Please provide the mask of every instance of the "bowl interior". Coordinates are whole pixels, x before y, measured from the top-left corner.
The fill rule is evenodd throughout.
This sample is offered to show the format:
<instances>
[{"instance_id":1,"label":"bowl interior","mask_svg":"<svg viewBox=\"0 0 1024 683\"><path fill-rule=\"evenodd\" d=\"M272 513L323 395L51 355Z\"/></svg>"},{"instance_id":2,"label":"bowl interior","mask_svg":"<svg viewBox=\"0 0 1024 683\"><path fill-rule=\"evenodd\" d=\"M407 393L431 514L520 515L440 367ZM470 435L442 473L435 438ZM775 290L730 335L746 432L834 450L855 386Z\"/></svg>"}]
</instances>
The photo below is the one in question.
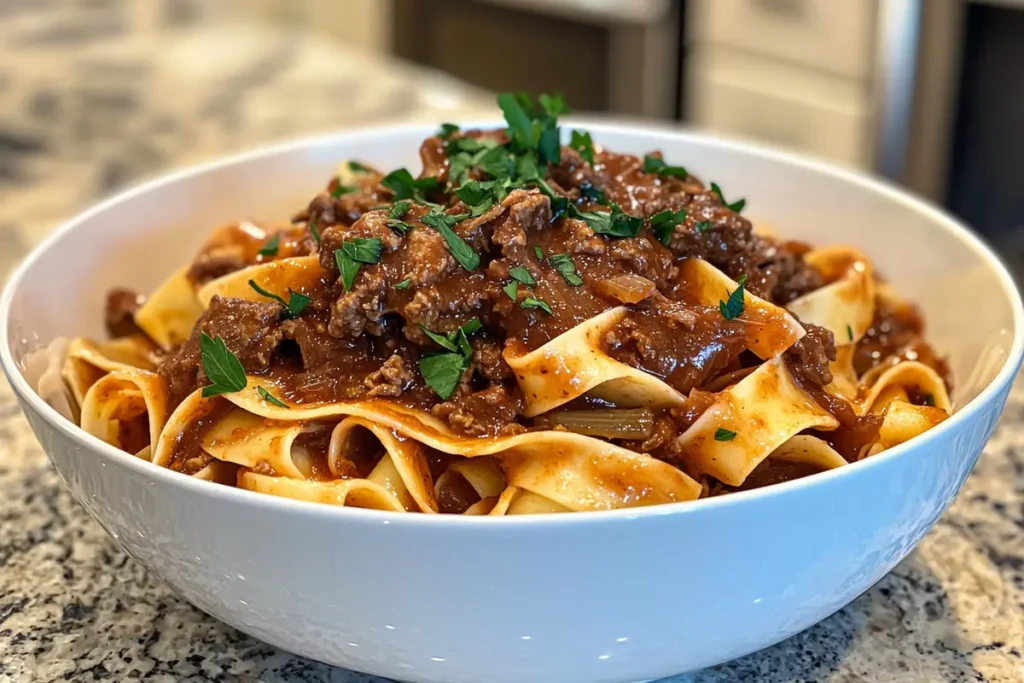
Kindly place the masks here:
<instances>
[{"instance_id":1,"label":"bowl interior","mask_svg":"<svg viewBox=\"0 0 1024 683\"><path fill-rule=\"evenodd\" d=\"M956 383L953 399L958 407L975 397L993 380L1012 353L1015 320L1020 304L1012 279L975 237L957 229L954 220L922 203L854 174L785 155L688 133L587 122L596 142L615 150L640 154L659 148L670 162L687 166L706 182L717 181L728 198L747 197L745 216L783 237L805 240L815 245L852 244L866 252L900 295L918 303L924 310L930 342L949 357ZM101 336L104 293L113 286L128 286L146 294L175 269L190 260L201 240L217 225L237 219L286 219L306 205L344 159L358 159L387 170L402 165L419 171L418 145L434 129L425 125L349 133L256 152L140 186L77 217L49 239L15 275L4 298L8 305L6 337L13 358L20 366L26 354L58 336Z\"/></svg>"}]
</instances>

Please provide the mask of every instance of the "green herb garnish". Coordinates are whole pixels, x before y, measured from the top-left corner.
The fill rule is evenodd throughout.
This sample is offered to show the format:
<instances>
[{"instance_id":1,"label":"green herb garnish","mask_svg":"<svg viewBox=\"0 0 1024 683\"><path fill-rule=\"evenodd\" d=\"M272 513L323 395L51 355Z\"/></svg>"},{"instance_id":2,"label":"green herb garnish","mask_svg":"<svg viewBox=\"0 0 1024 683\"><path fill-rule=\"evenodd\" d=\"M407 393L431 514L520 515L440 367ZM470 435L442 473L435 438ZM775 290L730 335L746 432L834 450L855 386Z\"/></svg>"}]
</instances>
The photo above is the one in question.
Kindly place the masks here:
<instances>
[{"instance_id":1,"label":"green herb garnish","mask_svg":"<svg viewBox=\"0 0 1024 683\"><path fill-rule=\"evenodd\" d=\"M557 123L557 115L569 111L560 95L552 96L544 96L540 97L540 107L535 106L529 97L522 93L503 93L498 96L497 101L508 124L507 132L511 140L512 149L520 153L536 153L540 161L550 164L557 164L560 160L560 133Z\"/></svg>"},{"instance_id":2,"label":"green herb garnish","mask_svg":"<svg viewBox=\"0 0 1024 683\"><path fill-rule=\"evenodd\" d=\"M388 219L386 221L386 226L401 235L405 234L414 227L401 219L408 211L414 203L410 200L402 200L396 202L389 207Z\"/></svg>"},{"instance_id":3,"label":"green herb garnish","mask_svg":"<svg viewBox=\"0 0 1024 683\"><path fill-rule=\"evenodd\" d=\"M470 209L470 215L474 218L485 213L493 206L497 198L495 193L496 181L477 181L473 180L465 183L454 192Z\"/></svg>"},{"instance_id":4,"label":"green herb garnish","mask_svg":"<svg viewBox=\"0 0 1024 683\"><path fill-rule=\"evenodd\" d=\"M436 134L436 136L444 140L446 140L456 133L460 131L460 127L458 125L450 123L442 123Z\"/></svg>"},{"instance_id":5,"label":"green herb garnish","mask_svg":"<svg viewBox=\"0 0 1024 683\"><path fill-rule=\"evenodd\" d=\"M394 287L395 289L402 290L407 289L411 284L411 279L407 278L395 284Z\"/></svg>"},{"instance_id":6,"label":"green herb garnish","mask_svg":"<svg viewBox=\"0 0 1024 683\"><path fill-rule=\"evenodd\" d=\"M732 203L728 203L724 197L720 188L717 184L712 182L711 185L711 189L718 197L727 208L737 213L741 212L745 206L745 199L738 200Z\"/></svg>"},{"instance_id":7,"label":"green herb garnish","mask_svg":"<svg viewBox=\"0 0 1024 683\"><path fill-rule=\"evenodd\" d=\"M412 199L420 203L426 203L424 193L435 189L440 185L437 177L427 177L415 179L406 168L399 168L386 176L381 180L381 184L394 192L396 200Z\"/></svg>"},{"instance_id":8,"label":"green herb garnish","mask_svg":"<svg viewBox=\"0 0 1024 683\"><path fill-rule=\"evenodd\" d=\"M613 205L611 211L600 211L580 212L579 217L597 234L603 234L618 237L634 237L638 235L643 225L643 219L623 212L618 205Z\"/></svg>"},{"instance_id":9,"label":"green herb garnish","mask_svg":"<svg viewBox=\"0 0 1024 683\"><path fill-rule=\"evenodd\" d=\"M543 261L544 257L542 248L539 246L534 246L533 248L535 256L538 261Z\"/></svg>"},{"instance_id":10,"label":"green herb garnish","mask_svg":"<svg viewBox=\"0 0 1024 683\"><path fill-rule=\"evenodd\" d=\"M666 163L662 158L649 155L644 156L644 172L650 174L657 174L663 176L671 176L685 179L689 176L687 170L681 166L673 166Z\"/></svg>"},{"instance_id":11,"label":"green herb garnish","mask_svg":"<svg viewBox=\"0 0 1024 683\"><path fill-rule=\"evenodd\" d=\"M846 328L847 333L849 342L853 343L854 339L854 334L852 328L852 326L848 324Z\"/></svg>"},{"instance_id":12,"label":"green herb garnish","mask_svg":"<svg viewBox=\"0 0 1024 683\"><path fill-rule=\"evenodd\" d=\"M421 330L433 341L441 346L446 351L425 355L419 362L419 368L426 384L438 394L442 399L447 400L454 391L464 371L469 368L473 351L467 337L483 328L478 318L474 318L455 331L446 335L433 332L420 324Z\"/></svg>"},{"instance_id":13,"label":"green herb garnish","mask_svg":"<svg viewBox=\"0 0 1024 683\"><path fill-rule=\"evenodd\" d=\"M733 440L737 436L737 432L722 428L718 428L714 434L714 438L716 441L727 442Z\"/></svg>"},{"instance_id":14,"label":"green herb garnish","mask_svg":"<svg viewBox=\"0 0 1024 683\"><path fill-rule=\"evenodd\" d=\"M321 236L316 226L315 217L311 216L308 221L308 226L311 233L318 247L321 243Z\"/></svg>"},{"instance_id":15,"label":"green herb garnish","mask_svg":"<svg viewBox=\"0 0 1024 683\"><path fill-rule=\"evenodd\" d=\"M605 192L589 183L584 183L579 187L581 198L586 199L599 204L607 204L607 198Z\"/></svg>"},{"instance_id":16,"label":"green herb garnish","mask_svg":"<svg viewBox=\"0 0 1024 683\"><path fill-rule=\"evenodd\" d=\"M569 253L565 253L549 256L548 261L570 286L579 286L583 284L583 280L579 275L574 261Z\"/></svg>"},{"instance_id":17,"label":"green herb garnish","mask_svg":"<svg viewBox=\"0 0 1024 683\"><path fill-rule=\"evenodd\" d=\"M733 320L739 317L743 313L744 307L744 286L748 276L742 275L738 281L738 287L733 292L729 294L727 301L720 301L720 311L723 317L728 320Z\"/></svg>"},{"instance_id":18,"label":"green herb garnish","mask_svg":"<svg viewBox=\"0 0 1024 683\"><path fill-rule=\"evenodd\" d=\"M341 183L340 175L337 179L337 184L334 190L330 193L333 198L338 198L345 194L351 193L357 191L359 188L355 186L347 186Z\"/></svg>"},{"instance_id":19,"label":"green herb garnish","mask_svg":"<svg viewBox=\"0 0 1024 683\"><path fill-rule=\"evenodd\" d=\"M257 389L259 395L266 401L281 408L290 409L291 407L279 399L274 396L262 386L258 386Z\"/></svg>"},{"instance_id":20,"label":"green herb garnish","mask_svg":"<svg viewBox=\"0 0 1024 683\"><path fill-rule=\"evenodd\" d=\"M279 247L280 239L280 233L276 233L270 238L258 252L258 256L267 257L276 255Z\"/></svg>"},{"instance_id":21,"label":"green herb garnish","mask_svg":"<svg viewBox=\"0 0 1024 683\"><path fill-rule=\"evenodd\" d=\"M503 292L511 299L515 301L517 297L519 283L515 280L512 280L502 288Z\"/></svg>"},{"instance_id":22,"label":"green herb garnish","mask_svg":"<svg viewBox=\"0 0 1024 683\"><path fill-rule=\"evenodd\" d=\"M448 249L455 259L468 271L473 271L480 265L480 256L453 230L453 226L460 221L468 217L468 214L449 215L434 209L419 219L425 224L437 230L444 240Z\"/></svg>"},{"instance_id":23,"label":"green herb garnish","mask_svg":"<svg viewBox=\"0 0 1024 683\"><path fill-rule=\"evenodd\" d=\"M509 269L509 273L512 278L520 283L528 286L532 286L536 284L536 280L528 270L522 266L514 266Z\"/></svg>"},{"instance_id":24,"label":"green herb garnish","mask_svg":"<svg viewBox=\"0 0 1024 683\"><path fill-rule=\"evenodd\" d=\"M205 374L212 384L202 388L202 396L206 398L221 394L240 391L246 387L247 380L244 368L238 358L227 348L223 339L219 336L211 338L205 332L201 332L200 343L201 362Z\"/></svg>"},{"instance_id":25,"label":"green herb garnish","mask_svg":"<svg viewBox=\"0 0 1024 683\"><path fill-rule=\"evenodd\" d=\"M279 302L284 308L283 317L288 318L294 318L300 315L306 308L310 302L310 298L302 294L289 289L289 299L286 301L281 297L266 290L259 286L254 280L250 279L248 283L252 289L263 296Z\"/></svg>"},{"instance_id":26,"label":"green herb garnish","mask_svg":"<svg viewBox=\"0 0 1024 683\"><path fill-rule=\"evenodd\" d=\"M712 227L712 223L709 221L702 221L695 224L694 227L695 232L700 233L706 231Z\"/></svg>"},{"instance_id":27,"label":"green herb garnish","mask_svg":"<svg viewBox=\"0 0 1024 683\"><path fill-rule=\"evenodd\" d=\"M593 168L594 163L593 142L589 132L574 130L571 133L570 147L578 152L583 159Z\"/></svg>"},{"instance_id":28,"label":"green herb garnish","mask_svg":"<svg viewBox=\"0 0 1024 683\"><path fill-rule=\"evenodd\" d=\"M650 220L652 229L659 241L665 246L669 246L675 227L684 221L687 215L684 208L674 212L669 209L666 209L652 216Z\"/></svg>"},{"instance_id":29,"label":"green herb garnish","mask_svg":"<svg viewBox=\"0 0 1024 683\"><path fill-rule=\"evenodd\" d=\"M521 307L525 309L541 309L549 315L553 315L553 311L548 303L542 300L531 297L526 297L520 304Z\"/></svg>"},{"instance_id":30,"label":"green herb garnish","mask_svg":"<svg viewBox=\"0 0 1024 683\"><path fill-rule=\"evenodd\" d=\"M341 248L334 250L334 257L340 273L343 286L346 291L351 291L353 284L362 264L376 264L379 260L383 241L379 238L355 238L342 242Z\"/></svg>"},{"instance_id":31,"label":"green herb garnish","mask_svg":"<svg viewBox=\"0 0 1024 683\"><path fill-rule=\"evenodd\" d=\"M353 161L349 160L347 164L350 170L355 173L370 173L374 170L357 161Z\"/></svg>"}]
</instances>

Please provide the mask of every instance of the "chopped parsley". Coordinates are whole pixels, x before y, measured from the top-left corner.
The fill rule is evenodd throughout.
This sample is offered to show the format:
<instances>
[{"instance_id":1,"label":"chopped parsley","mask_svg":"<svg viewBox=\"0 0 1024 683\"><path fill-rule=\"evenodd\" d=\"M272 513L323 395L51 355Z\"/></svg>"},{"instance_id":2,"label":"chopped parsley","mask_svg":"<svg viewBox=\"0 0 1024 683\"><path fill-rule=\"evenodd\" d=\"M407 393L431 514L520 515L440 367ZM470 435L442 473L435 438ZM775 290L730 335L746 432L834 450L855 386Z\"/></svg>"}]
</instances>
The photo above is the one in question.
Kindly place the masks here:
<instances>
[{"instance_id":1,"label":"chopped parsley","mask_svg":"<svg viewBox=\"0 0 1024 683\"><path fill-rule=\"evenodd\" d=\"M541 96L539 108L525 93L503 93L498 96L497 100L508 125L507 131L514 151L522 153L536 153L540 161L547 164L557 164L560 160L560 131L557 125L557 116L568 111L563 98L559 95L551 96Z\"/></svg>"},{"instance_id":2,"label":"chopped parsley","mask_svg":"<svg viewBox=\"0 0 1024 683\"><path fill-rule=\"evenodd\" d=\"M468 271L474 271L479 265L481 257L453 230L453 226L460 221L468 217L468 214L449 215L436 209L432 210L420 218L422 222L438 231L444 240L449 251L458 262Z\"/></svg>"},{"instance_id":3,"label":"chopped parsley","mask_svg":"<svg viewBox=\"0 0 1024 683\"><path fill-rule=\"evenodd\" d=\"M476 217L486 213L496 202L500 202L508 193L507 187L508 183L504 181L480 181L474 180L465 183L454 192L470 209L470 216Z\"/></svg>"},{"instance_id":4,"label":"chopped parsley","mask_svg":"<svg viewBox=\"0 0 1024 683\"><path fill-rule=\"evenodd\" d=\"M714 434L714 438L716 441L725 442L731 441L737 436L737 432L722 428L718 428Z\"/></svg>"},{"instance_id":5,"label":"chopped parsley","mask_svg":"<svg viewBox=\"0 0 1024 683\"><path fill-rule=\"evenodd\" d=\"M402 290L407 289L411 284L411 279L407 278L395 284L394 287L395 289Z\"/></svg>"},{"instance_id":6,"label":"chopped parsley","mask_svg":"<svg viewBox=\"0 0 1024 683\"><path fill-rule=\"evenodd\" d=\"M652 229L659 242L668 247L673 236L675 226L681 223L685 220L687 215L685 209L681 209L675 212L667 209L652 216L650 220Z\"/></svg>"},{"instance_id":7,"label":"chopped parsley","mask_svg":"<svg viewBox=\"0 0 1024 683\"><path fill-rule=\"evenodd\" d=\"M542 300L531 297L527 297L520 302L520 306L525 309L538 309L542 310L549 315L553 315L553 311L548 303Z\"/></svg>"},{"instance_id":8,"label":"chopped parsley","mask_svg":"<svg viewBox=\"0 0 1024 683\"><path fill-rule=\"evenodd\" d=\"M263 296L279 302L284 308L282 316L286 318L294 318L300 315L310 303L310 298L302 294L289 289L289 299L286 301L281 297L266 290L259 286L254 280L250 279L248 283L252 289Z\"/></svg>"},{"instance_id":9,"label":"chopped parsley","mask_svg":"<svg viewBox=\"0 0 1024 683\"><path fill-rule=\"evenodd\" d=\"M515 280L512 280L502 288L504 293L511 299L515 301L517 297L519 283Z\"/></svg>"},{"instance_id":10,"label":"chopped parsley","mask_svg":"<svg viewBox=\"0 0 1024 683\"><path fill-rule=\"evenodd\" d=\"M342 283L346 291L351 291L353 284L362 264L376 264L379 260L383 241L379 238L355 238L342 242L341 248L334 250L335 260L340 272Z\"/></svg>"},{"instance_id":11,"label":"chopped parsley","mask_svg":"<svg viewBox=\"0 0 1024 683\"><path fill-rule=\"evenodd\" d=\"M388 219L386 221L386 226L403 236L405 234L414 227L401 219L414 203L410 200L400 200L391 205L389 209Z\"/></svg>"},{"instance_id":12,"label":"chopped parsley","mask_svg":"<svg viewBox=\"0 0 1024 683\"><path fill-rule=\"evenodd\" d=\"M338 198L345 194L351 193L357 191L359 187L353 186L347 186L342 184L340 175L337 179L337 183L335 189L331 191L331 197Z\"/></svg>"},{"instance_id":13,"label":"chopped parsley","mask_svg":"<svg viewBox=\"0 0 1024 683\"><path fill-rule=\"evenodd\" d=\"M744 289L747 276L743 274L738 281L738 287L733 292L729 294L727 301L721 301L719 306L722 316L727 320L733 320L739 317L743 313L744 307Z\"/></svg>"},{"instance_id":14,"label":"chopped parsley","mask_svg":"<svg viewBox=\"0 0 1024 683\"><path fill-rule=\"evenodd\" d=\"M709 221L700 221L694 225L695 232L700 233L706 231L712 227L712 223Z\"/></svg>"},{"instance_id":15,"label":"chopped parsley","mask_svg":"<svg viewBox=\"0 0 1024 683\"><path fill-rule=\"evenodd\" d=\"M660 157L649 155L644 156L644 172L650 174L655 174L663 176L670 176L684 179L688 177L688 173L685 167L669 165Z\"/></svg>"},{"instance_id":16,"label":"chopped parsley","mask_svg":"<svg viewBox=\"0 0 1024 683\"><path fill-rule=\"evenodd\" d=\"M534 246L533 248L535 256L538 261L543 261L544 257L542 248L539 246Z\"/></svg>"},{"instance_id":17,"label":"chopped parsley","mask_svg":"<svg viewBox=\"0 0 1024 683\"><path fill-rule=\"evenodd\" d=\"M846 329L847 333L849 342L853 343L854 339L854 334L851 325L847 324Z\"/></svg>"},{"instance_id":18,"label":"chopped parsley","mask_svg":"<svg viewBox=\"0 0 1024 683\"><path fill-rule=\"evenodd\" d=\"M347 164L350 170L355 173L370 173L374 170L357 161L353 161L349 160Z\"/></svg>"},{"instance_id":19,"label":"chopped parsley","mask_svg":"<svg viewBox=\"0 0 1024 683\"><path fill-rule=\"evenodd\" d=\"M469 368L473 351L467 337L483 328L479 318L474 318L453 332L444 335L431 331L420 324L421 330L433 341L443 348L442 352L429 353L420 359L419 368L426 384L445 401L452 395L464 371Z\"/></svg>"},{"instance_id":20,"label":"chopped parsley","mask_svg":"<svg viewBox=\"0 0 1024 683\"><path fill-rule=\"evenodd\" d=\"M581 198L600 204L607 204L607 198L604 191L587 182L582 184L579 189Z\"/></svg>"},{"instance_id":21,"label":"chopped parsley","mask_svg":"<svg viewBox=\"0 0 1024 683\"><path fill-rule=\"evenodd\" d=\"M244 368L238 358L227 348L223 339L219 336L211 338L205 332L201 332L200 343L201 362L205 373L211 384L202 388L202 396L206 398L222 394L240 391L246 387L247 380Z\"/></svg>"},{"instance_id":22,"label":"chopped parsley","mask_svg":"<svg viewBox=\"0 0 1024 683\"><path fill-rule=\"evenodd\" d=\"M290 406L274 396L262 386L258 386L257 389L259 395L266 401L281 408L290 409Z\"/></svg>"},{"instance_id":23,"label":"chopped parsley","mask_svg":"<svg viewBox=\"0 0 1024 683\"><path fill-rule=\"evenodd\" d=\"M280 241L280 233L276 233L270 238L258 252L258 256L266 257L275 256L278 250Z\"/></svg>"},{"instance_id":24,"label":"chopped parsley","mask_svg":"<svg viewBox=\"0 0 1024 683\"><path fill-rule=\"evenodd\" d=\"M711 185L711 190L715 193L725 206L736 213L740 213L745 206L746 199L740 199L732 203L728 203L725 198L720 187L716 183L712 182Z\"/></svg>"},{"instance_id":25,"label":"chopped parsley","mask_svg":"<svg viewBox=\"0 0 1024 683\"><path fill-rule=\"evenodd\" d=\"M594 162L593 142L590 133L576 130L571 131L570 147L578 152L583 159L593 168Z\"/></svg>"},{"instance_id":26,"label":"chopped parsley","mask_svg":"<svg viewBox=\"0 0 1024 683\"><path fill-rule=\"evenodd\" d=\"M536 284L536 280L529 271L529 270L522 266L514 266L509 269L509 273L512 278L520 283L528 286L532 286Z\"/></svg>"},{"instance_id":27,"label":"chopped parsley","mask_svg":"<svg viewBox=\"0 0 1024 683\"><path fill-rule=\"evenodd\" d=\"M634 237L638 235L643 225L643 219L639 217L630 215L622 211L617 204L612 206L612 211L600 211L580 212L579 217L597 234L603 234L618 237Z\"/></svg>"},{"instance_id":28,"label":"chopped parsley","mask_svg":"<svg viewBox=\"0 0 1024 683\"><path fill-rule=\"evenodd\" d=\"M318 247L321 243L321 236L316 226L316 221L314 216L311 216L308 221L308 226L311 233Z\"/></svg>"},{"instance_id":29,"label":"chopped parsley","mask_svg":"<svg viewBox=\"0 0 1024 683\"><path fill-rule=\"evenodd\" d=\"M458 125L450 123L442 123L436 134L436 136L444 140L446 140L456 133L460 131L460 127Z\"/></svg>"},{"instance_id":30,"label":"chopped parsley","mask_svg":"<svg viewBox=\"0 0 1024 683\"><path fill-rule=\"evenodd\" d=\"M415 179L406 168L399 168L386 176L381 180L381 184L394 192L395 200L411 199L420 203L426 203L425 195L424 193L435 189L440 185L437 177L427 177Z\"/></svg>"},{"instance_id":31,"label":"chopped parsley","mask_svg":"<svg viewBox=\"0 0 1024 683\"><path fill-rule=\"evenodd\" d=\"M549 257L548 261L570 286L579 286L583 284L583 280L579 275L574 261L569 253L556 254Z\"/></svg>"}]
</instances>

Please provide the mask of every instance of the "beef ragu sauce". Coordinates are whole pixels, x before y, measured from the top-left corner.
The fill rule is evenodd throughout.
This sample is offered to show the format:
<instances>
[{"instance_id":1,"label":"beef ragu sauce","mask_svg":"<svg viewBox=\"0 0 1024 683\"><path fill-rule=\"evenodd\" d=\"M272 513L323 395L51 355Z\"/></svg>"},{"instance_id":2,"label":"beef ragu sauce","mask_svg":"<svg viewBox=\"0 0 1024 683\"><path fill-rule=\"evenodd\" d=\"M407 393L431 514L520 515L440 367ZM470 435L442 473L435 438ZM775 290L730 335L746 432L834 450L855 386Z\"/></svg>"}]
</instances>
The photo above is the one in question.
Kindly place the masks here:
<instances>
[{"instance_id":1,"label":"beef ragu sauce","mask_svg":"<svg viewBox=\"0 0 1024 683\"><path fill-rule=\"evenodd\" d=\"M220 336L250 374L271 376L287 400L298 404L376 398L392 400L432 412L458 432L474 436L509 434L540 426L522 417L524 401L502 351L526 353L613 306L627 306L629 314L603 341L605 351L618 360L658 376L688 397L686 407L654 415L646 438L622 440L622 444L677 464L672 441L710 405L710 393L701 390L752 364L743 342L743 324L688 299L678 265L686 257L703 258L734 279L745 277L747 290L780 306L824 284L822 276L803 261L808 245L755 235L739 203L727 204L718 191L653 153L646 158L578 144L561 147L556 161L539 148L524 150L511 126L507 131L445 131L421 143L422 174L383 173L357 163L330 182L286 228L271 234L249 225L215 234L199 253L189 275L198 284L252 264L298 255L317 254L324 276L306 293L311 301L302 313L287 319L278 303L214 298L189 340L167 356L159 368L171 390L173 407L194 390L209 383L200 364L199 335ZM823 435L849 459L878 432L877 419L855 417L848 406L824 393L836 347L830 333L807 324L808 334L785 354L798 383L843 423L840 431ZM895 310L881 301L874 326L857 348L856 367L861 372L893 352L916 357L945 373L945 365L923 341L920 320L912 309ZM467 353L456 346L460 327L480 325L464 337L472 351L445 391L422 371L421 360L439 352ZM349 283L339 268L339 251L358 242L375 245ZM196 435L181 435L181 468L200 461ZM651 219L665 211L679 212L666 232ZM618 213L631 228L622 233L609 229ZM535 108L529 115L544 127L554 122ZM447 347L427 333L449 339Z\"/></svg>"}]
</instances>

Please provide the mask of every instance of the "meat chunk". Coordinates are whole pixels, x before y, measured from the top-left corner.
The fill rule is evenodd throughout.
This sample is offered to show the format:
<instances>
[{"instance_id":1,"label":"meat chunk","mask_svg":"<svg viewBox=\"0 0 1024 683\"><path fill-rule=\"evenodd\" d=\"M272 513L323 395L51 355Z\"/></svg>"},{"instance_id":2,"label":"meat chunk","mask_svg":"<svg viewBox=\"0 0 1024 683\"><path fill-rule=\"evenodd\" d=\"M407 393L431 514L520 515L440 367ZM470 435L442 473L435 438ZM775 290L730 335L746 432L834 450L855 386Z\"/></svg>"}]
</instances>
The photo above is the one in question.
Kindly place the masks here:
<instances>
[{"instance_id":1,"label":"meat chunk","mask_svg":"<svg viewBox=\"0 0 1024 683\"><path fill-rule=\"evenodd\" d=\"M221 337L230 352L237 356L248 374L266 369L270 363L272 354L283 338L280 320L281 307L275 303L265 303L215 296L211 301L209 307L197 323L189 339L162 362L158 370L167 382L175 404L207 381L202 365L200 349L200 337L203 332L213 338Z\"/></svg>"},{"instance_id":2,"label":"meat chunk","mask_svg":"<svg viewBox=\"0 0 1024 683\"><path fill-rule=\"evenodd\" d=\"M836 359L836 350L834 338L830 331L812 324L804 324L807 334L786 351L784 355L786 363L792 374L800 376L802 385L810 384L819 387L823 387L832 382L832 375L829 363Z\"/></svg>"},{"instance_id":3,"label":"meat chunk","mask_svg":"<svg viewBox=\"0 0 1024 683\"><path fill-rule=\"evenodd\" d=\"M509 389L500 384L494 384L486 389L476 392L464 391L461 385L451 400L434 406L430 411L436 416L446 421L454 430L466 435L482 437L520 433L526 429L515 421L524 408L524 401L518 389Z\"/></svg>"},{"instance_id":4,"label":"meat chunk","mask_svg":"<svg viewBox=\"0 0 1024 683\"><path fill-rule=\"evenodd\" d=\"M367 395L371 397L398 397L408 385L414 380L414 375L406 368L405 361L398 353L390 357L380 369L370 374L363 383L367 390Z\"/></svg>"},{"instance_id":5,"label":"meat chunk","mask_svg":"<svg viewBox=\"0 0 1024 683\"><path fill-rule=\"evenodd\" d=\"M134 321L134 315L145 301L144 297L132 290L118 287L108 291L105 309L105 323L108 333L115 338L134 335L143 333Z\"/></svg>"}]
</instances>

